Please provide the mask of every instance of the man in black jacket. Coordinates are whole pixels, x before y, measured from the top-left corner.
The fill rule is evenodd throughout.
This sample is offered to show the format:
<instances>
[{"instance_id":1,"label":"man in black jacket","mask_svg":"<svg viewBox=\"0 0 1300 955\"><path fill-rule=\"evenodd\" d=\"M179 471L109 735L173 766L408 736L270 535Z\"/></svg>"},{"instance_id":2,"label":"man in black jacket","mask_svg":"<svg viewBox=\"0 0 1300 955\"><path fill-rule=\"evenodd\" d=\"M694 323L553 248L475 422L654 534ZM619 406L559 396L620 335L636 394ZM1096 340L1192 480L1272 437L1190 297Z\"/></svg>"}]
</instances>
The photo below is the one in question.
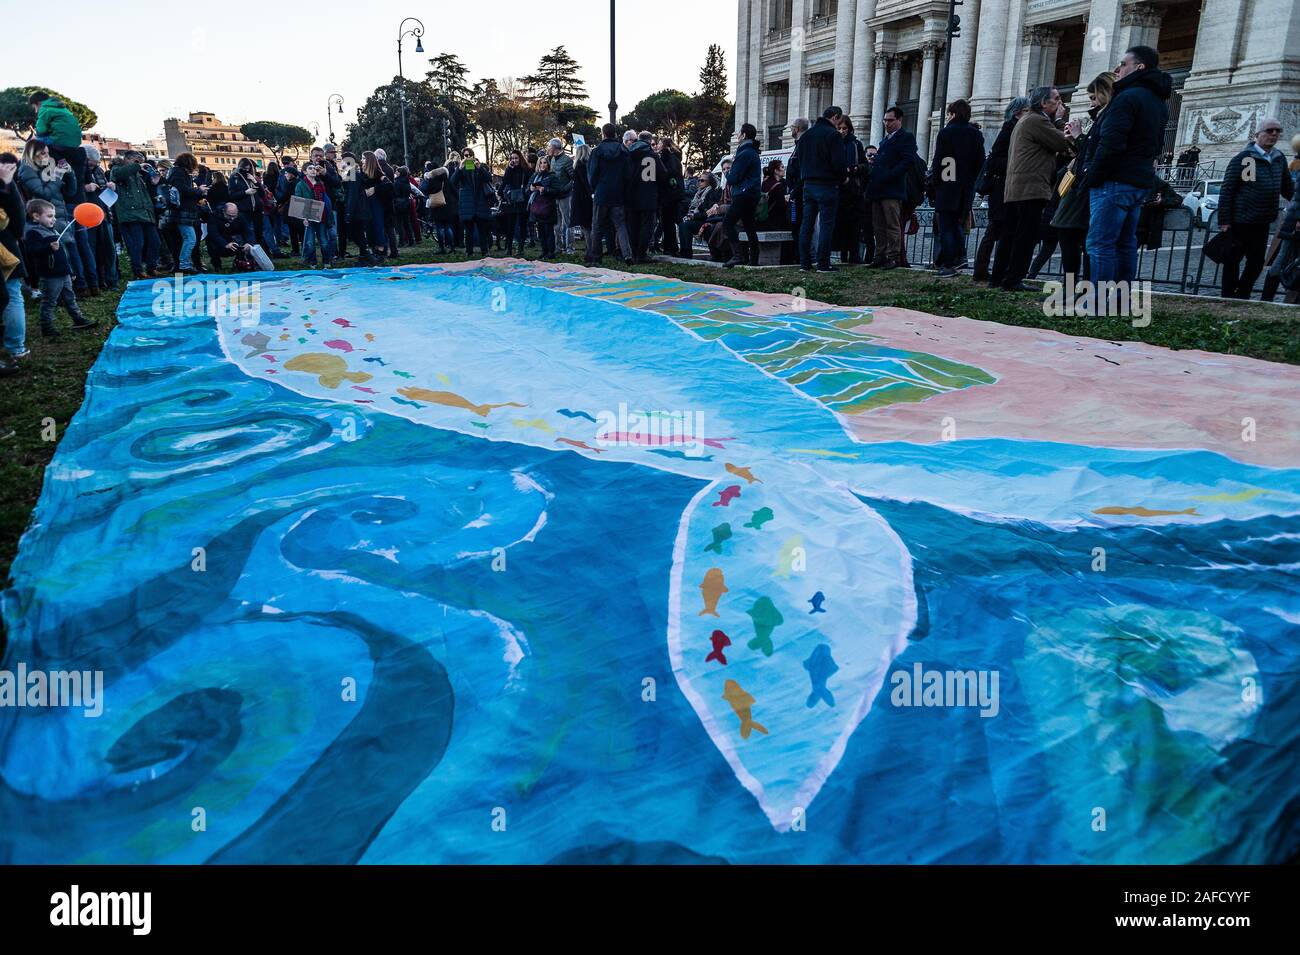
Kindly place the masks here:
<instances>
[{"instance_id":1,"label":"man in black jacket","mask_svg":"<svg viewBox=\"0 0 1300 955\"><path fill-rule=\"evenodd\" d=\"M984 162L985 154L983 134L970 123L971 109L967 100L959 99L949 105L947 112L948 121L937 137L931 175L935 190L934 205L938 222L940 253L936 263L939 267L938 275L942 277L956 276L958 267L966 261L966 237L963 224L972 209L975 180Z\"/></svg>"},{"instance_id":2,"label":"man in black jacket","mask_svg":"<svg viewBox=\"0 0 1300 955\"><path fill-rule=\"evenodd\" d=\"M1169 75L1158 69L1158 52L1147 46L1130 47L1115 72L1117 77L1111 101L1099 118L1095 151L1085 173L1089 194L1089 228L1087 240L1091 279L1095 282L1135 279L1137 258L1136 235L1139 214L1155 181L1154 167L1162 151L1172 85Z\"/></svg>"},{"instance_id":3,"label":"man in black jacket","mask_svg":"<svg viewBox=\"0 0 1300 955\"><path fill-rule=\"evenodd\" d=\"M1275 147L1283 130L1278 119L1267 118L1260 125L1253 142L1229 161L1221 188L1217 212L1219 231L1230 233L1232 251L1223 263L1221 293L1224 298L1249 299L1263 266L1270 228L1279 215L1280 197L1291 199L1294 194L1294 184L1288 169L1286 157Z\"/></svg>"},{"instance_id":4,"label":"man in black jacket","mask_svg":"<svg viewBox=\"0 0 1300 955\"><path fill-rule=\"evenodd\" d=\"M803 194L801 177L802 175L800 159L801 142L803 135L810 127L809 119L803 117L798 117L790 123L794 145L792 153L787 163L786 182L793 206L793 214L791 218L792 231L798 236L803 218Z\"/></svg>"},{"instance_id":5,"label":"man in black jacket","mask_svg":"<svg viewBox=\"0 0 1300 955\"><path fill-rule=\"evenodd\" d=\"M606 234L612 229L626 264L633 265L633 256L625 215L626 195L629 173L629 155L619 141L617 131L613 123L602 126L602 142L592 152L588 167L588 178L592 192L593 212L591 237L593 245L586 250L585 259L588 264L599 264Z\"/></svg>"},{"instance_id":6,"label":"man in black jacket","mask_svg":"<svg viewBox=\"0 0 1300 955\"><path fill-rule=\"evenodd\" d=\"M626 210L629 236L632 242L634 262L648 263L648 251L653 234L656 214L659 208L662 189L667 176L662 160L652 147L653 134L645 130L638 134L630 129L623 135L629 158L626 197Z\"/></svg>"},{"instance_id":7,"label":"man in black jacket","mask_svg":"<svg viewBox=\"0 0 1300 955\"><path fill-rule=\"evenodd\" d=\"M836 124L842 115L840 107L831 105L800 139L799 152L799 175L801 180L803 204L799 243L801 270L812 271L813 223L820 220L817 230L817 271L834 271L829 260L841 186L847 177L847 164L843 140Z\"/></svg>"}]
</instances>

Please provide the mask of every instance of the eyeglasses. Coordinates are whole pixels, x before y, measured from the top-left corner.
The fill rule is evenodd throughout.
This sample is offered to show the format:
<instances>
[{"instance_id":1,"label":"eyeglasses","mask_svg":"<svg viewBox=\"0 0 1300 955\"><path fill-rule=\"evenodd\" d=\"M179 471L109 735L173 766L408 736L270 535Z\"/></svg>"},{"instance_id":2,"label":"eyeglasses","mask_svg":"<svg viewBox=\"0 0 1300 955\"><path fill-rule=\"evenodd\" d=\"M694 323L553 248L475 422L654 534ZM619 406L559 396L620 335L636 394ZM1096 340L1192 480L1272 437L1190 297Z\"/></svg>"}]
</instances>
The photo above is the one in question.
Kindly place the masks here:
<instances>
[{"instance_id":1,"label":"eyeglasses","mask_svg":"<svg viewBox=\"0 0 1300 955\"><path fill-rule=\"evenodd\" d=\"M1263 133L1267 133L1280 134L1282 131L1280 127L1271 127L1260 130Z\"/></svg>"}]
</instances>

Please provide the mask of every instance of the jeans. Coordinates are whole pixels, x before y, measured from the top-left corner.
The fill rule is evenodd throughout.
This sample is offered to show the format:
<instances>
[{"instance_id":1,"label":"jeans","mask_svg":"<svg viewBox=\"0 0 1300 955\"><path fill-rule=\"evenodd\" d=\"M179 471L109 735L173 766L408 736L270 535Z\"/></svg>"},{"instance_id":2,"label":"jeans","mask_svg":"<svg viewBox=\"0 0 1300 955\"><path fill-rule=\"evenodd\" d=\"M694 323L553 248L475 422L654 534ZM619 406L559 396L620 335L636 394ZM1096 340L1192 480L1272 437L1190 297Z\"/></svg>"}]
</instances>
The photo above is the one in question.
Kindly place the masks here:
<instances>
[{"instance_id":1,"label":"jeans","mask_svg":"<svg viewBox=\"0 0 1300 955\"><path fill-rule=\"evenodd\" d=\"M573 253L573 246L571 220L572 192L569 195L557 198L556 203L558 216L554 225L554 229L558 250L567 253ZM555 252L553 247L551 255Z\"/></svg>"},{"instance_id":2,"label":"jeans","mask_svg":"<svg viewBox=\"0 0 1300 955\"><path fill-rule=\"evenodd\" d=\"M23 294L23 283L21 278L11 278L4 283L8 294L8 301L3 310L3 346L13 355L19 355L26 351L26 332L25 309Z\"/></svg>"},{"instance_id":3,"label":"jeans","mask_svg":"<svg viewBox=\"0 0 1300 955\"><path fill-rule=\"evenodd\" d=\"M158 262L160 237L157 228L153 223L131 222L118 224L132 265L133 271L137 277L142 276L146 269L155 269Z\"/></svg>"},{"instance_id":4,"label":"jeans","mask_svg":"<svg viewBox=\"0 0 1300 955\"><path fill-rule=\"evenodd\" d=\"M316 259L316 247L320 245L322 262L326 266L332 265L335 251L331 227L323 222L304 221L304 238L302 248L304 264L315 267Z\"/></svg>"},{"instance_id":5,"label":"jeans","mask_svg":"<svg viewBox=\"0 0 1300 955\"><path fill-rule=\"evenodd\" d=\"M270 215L264 214L262 218L262 240L268 254L278 253L278 236L279 228L278 219L278 213Z\"/></svg>"},{"instance_id":6,"label":"jeans","mask_svg":"<svg viewBox=\"0 0 1300 955\"><path fill-rule=\"evenodd\" d=\"M938 210L937 214L940 250L939 260L935 263L941 267L956 267L965 257L965 234L962 228L963 213L959 211Z\"/></svg>"},{"instance_id":7,"label":"jeans","mask_svg":"<svg viewBox=\"0 0 1300 955\"><path fill-rule=\"evenodd\" d=\"M183 271L190 270L193 266L192 254L197 240L197 230L195 226L189 225L180 225L177 227L181 240L180 249L176 265L178 270Z\"/></svg>"},{"instance_id":8,"label":"jeans","mask_svg":"<svg viewBox=\"0 0 1300 955\"><path fill-rule=\"evenodd\" d=\"M1136 275L1137 250L1136 231L1141 210L1149 190L1141 187L1110 181L1089 191L1089 226L1087 238L1087 248L1091 266L1091 277L1094 282L1111 281L1132 281Z\"/></svg>"},{"instance_id":9,"label":"jeans","mask_svg":"<svg viewBox=\"0 0 1300 955\"><path fill-rule=\"evenodd\" d=\"M75 244L81 267L79 277L84 282L88 289L98 289L99 279L94 252L87 229L79 224L74 224L69 232L75 236Z\"/></svg>"},{"instance_id":10,"label":"jeans","mask_svg":"<svg viewBox=\"0 0 1300 955\"><path fill-rule=\"evenodd\" d=\"M819 267L828 268L830 264L830 255L839 201L839 187L832 184L805 182L803 186L803 217L799 237L799 251L801 267L811 268L813 259L813 233L815 224L817 229L816 258Z\"/></svg>"},{"instance_id":11,"label":"jeans","mask_svg":"<svg viewBox=\"0 0 1300 955\"><path fill-rule=\"evenodd\" d=\"M488 255L490 238L489 239L490 221L482 219L461 219L467 257L473 257L475 238L477 234L482 255Z\"/></svg>"},{"instance_id":12,"label":"jeans","mask_svg":"<svg viewBox=\"0 0 1300 955\"><path fill-rule=\"evenodd\" d=\"M443 253L454 250L456 246L454 230L451 222L434 220L434 232L439 244L439 251ZM523 242L521 235L520 240L521 250Z\"/></svg>"},{"instance_id":13,"label":"jeans","mask_svg":"<svg viewBox=\"0 0 1300 955\"><path fill-rule=\"evenodd\" d=\"M73 288L73 277L70 275L57 277L42 277L39 282L42 295L39 313L42 330L49 331L55 329L54 320L56 307L61 304L73 319L75 325L86 325L87 321L81 312Z\"/></svg>"}]
</instances>

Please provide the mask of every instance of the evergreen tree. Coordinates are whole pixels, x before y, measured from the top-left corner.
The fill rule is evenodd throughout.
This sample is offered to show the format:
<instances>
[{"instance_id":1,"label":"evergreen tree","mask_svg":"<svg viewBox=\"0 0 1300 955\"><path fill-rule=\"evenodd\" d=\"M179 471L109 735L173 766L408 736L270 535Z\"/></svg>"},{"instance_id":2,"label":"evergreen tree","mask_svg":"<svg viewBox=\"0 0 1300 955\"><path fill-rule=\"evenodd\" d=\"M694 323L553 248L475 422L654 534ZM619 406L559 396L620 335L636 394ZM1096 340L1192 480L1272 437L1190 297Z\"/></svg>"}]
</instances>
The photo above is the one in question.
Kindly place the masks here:
<instances>
[{"instance_id":1,"label":"evergreen tree","mask_svg":"<svg viewBox=\"0 0 1300 955\"><path fill-rule=\"evenodd\" d=\"M561 44L540 59L537 71L533 74L520 78L526 92L550 113L559 131L569 131L579 124L590 124L596 119L596 112L586 104L588 96L584 83L579 76L579 65Z\"/></svg>"},{"instance_id":2,"label":"evergreen tree","mask_svg":"<svg viewBox=\"0 0 1300 955\"><path fill-rule=\"evenodd\" d=\"M687 135L687 154L693 161L711 167L717 158L727 153L735 124L734 107L726 98L727 79L724 55L720 46L713 44L708 49L705 62L699 74L700 92L694 99L691 122Z\"/></svg>"}]
</instances>

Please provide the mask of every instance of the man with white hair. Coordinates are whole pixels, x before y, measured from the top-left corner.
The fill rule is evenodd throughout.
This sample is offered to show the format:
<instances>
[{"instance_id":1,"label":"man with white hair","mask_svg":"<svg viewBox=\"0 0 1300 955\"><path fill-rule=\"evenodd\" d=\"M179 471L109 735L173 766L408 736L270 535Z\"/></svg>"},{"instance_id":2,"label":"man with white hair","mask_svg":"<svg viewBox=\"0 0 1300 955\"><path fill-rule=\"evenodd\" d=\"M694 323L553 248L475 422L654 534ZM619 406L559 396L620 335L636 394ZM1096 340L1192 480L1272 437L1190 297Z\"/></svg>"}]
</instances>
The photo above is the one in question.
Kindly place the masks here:
<instances>
[{"instance_id":1,"label":"man with white hair","mask_svg":"<svg viewBox=\"0 0 1300 955\"><path fill-rule=\"evenodd\" d=\"M550 172L555 177L557 190L556 195L557 220L556 225L556 253L573 254L574 250L573 246L571 220L573 189L573 161L565 152L564 142L558 138L553 138L548 142L547 155L550 161Z\"/></svg>"},{"instance_id":2,"label":"man with white hair","mask_svg":"<svg viewBox=\"0 0 1300 955\"><path fill-rule=\"evenodd\" d=\"M1295 192L1285 156L1275 147L1283 131L1278 118L1266 117L1259 125L1252 142L1229 161L1223 178L1217 212L1219 231L1230 233L1231 249L1222 266L1221 295L1225 298L1249 299L1264 264L1270 229L1278 217L1280 198L1291 199Z\"/></svg>"}]
</instances>

